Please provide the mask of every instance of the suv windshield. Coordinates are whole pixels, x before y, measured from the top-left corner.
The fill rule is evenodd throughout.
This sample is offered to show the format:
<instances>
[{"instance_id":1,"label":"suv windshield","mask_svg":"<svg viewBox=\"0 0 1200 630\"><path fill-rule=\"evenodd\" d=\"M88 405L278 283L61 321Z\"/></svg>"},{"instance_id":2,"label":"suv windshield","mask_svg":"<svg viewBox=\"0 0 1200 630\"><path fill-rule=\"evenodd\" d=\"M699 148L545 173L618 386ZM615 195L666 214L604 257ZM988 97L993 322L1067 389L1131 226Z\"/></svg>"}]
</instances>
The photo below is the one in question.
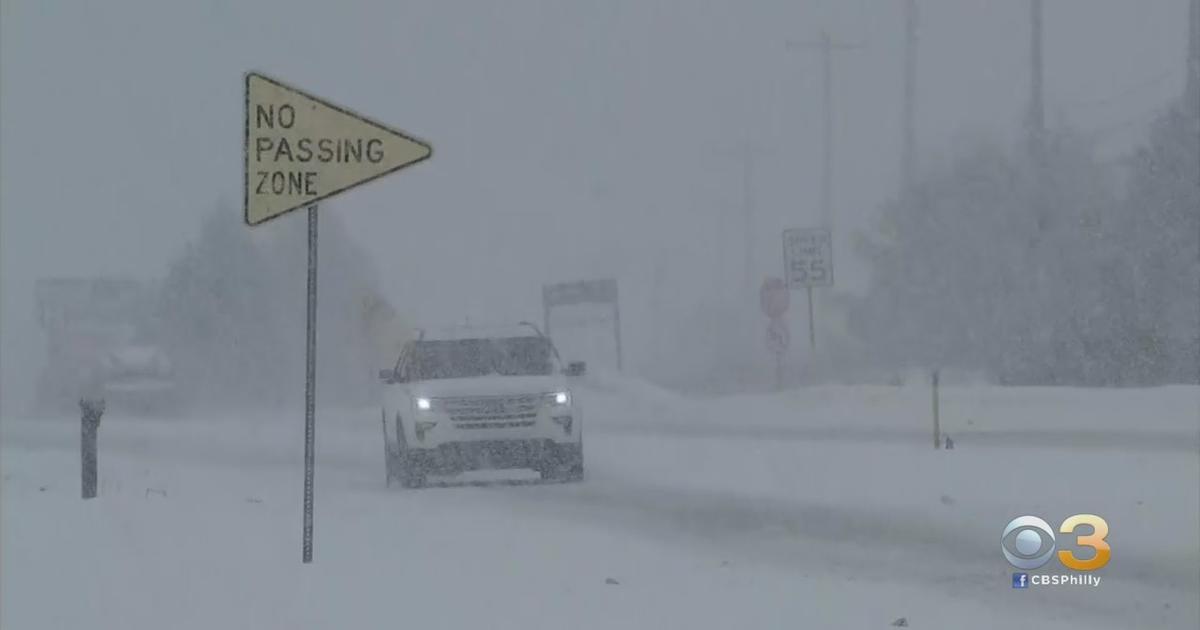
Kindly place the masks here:
<instances>
[{"instance_id":1,"label":"suv windshield","mask_svg":"<svg viewBox=\"0 0 1200 630\"><path fill-rule=\"evenodd\" d=\"M493 374L510 376L527 375L550 375L554 370L553 350L548 340L537 337L511 337L513 338L422 341L414 344L409 369L410 379L418 380L479 377Z\"/></svg>"}]
</instances>

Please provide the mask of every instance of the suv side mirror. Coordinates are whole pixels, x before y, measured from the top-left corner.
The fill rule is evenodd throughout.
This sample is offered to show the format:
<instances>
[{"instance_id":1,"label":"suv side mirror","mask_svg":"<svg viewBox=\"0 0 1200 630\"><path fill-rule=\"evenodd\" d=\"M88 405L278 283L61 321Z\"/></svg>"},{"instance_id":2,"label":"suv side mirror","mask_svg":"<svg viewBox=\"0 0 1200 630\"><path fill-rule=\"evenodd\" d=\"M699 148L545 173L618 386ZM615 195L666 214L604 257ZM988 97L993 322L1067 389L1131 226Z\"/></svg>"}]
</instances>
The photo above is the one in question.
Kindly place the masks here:
<instances>
[{"instance_id":1,"label":"suv side mirror","mask_svg":"<svg viewBox=\"0 0 1200 630\"><path fill-rule=\"evenodd\" d=\"M381 369L379 372L379 377L381 381L387 384L392 384L398 382L395 371L392 369Z\"/></svg>"},{"instance_id":2,"label":"suv side mirror","mask_svg":"<svg viewBox=\"0 0 1200 630\"><path fill-rule=\"evenodd\" d=\"M583 361L574 361L569 363L564 371L565 376L575 377L582 376L586 373L586 363Z\"/></svg>"}]
</instances>

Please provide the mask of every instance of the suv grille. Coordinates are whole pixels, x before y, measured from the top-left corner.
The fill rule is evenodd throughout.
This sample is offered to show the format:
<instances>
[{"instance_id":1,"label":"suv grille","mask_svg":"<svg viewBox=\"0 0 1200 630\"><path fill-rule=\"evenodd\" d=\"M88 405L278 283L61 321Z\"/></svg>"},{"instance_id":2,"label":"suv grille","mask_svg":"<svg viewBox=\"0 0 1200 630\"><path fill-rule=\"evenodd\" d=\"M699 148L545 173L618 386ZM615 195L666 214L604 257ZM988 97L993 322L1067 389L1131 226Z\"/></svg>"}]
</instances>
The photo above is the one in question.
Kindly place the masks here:
<instances>
[{"instance_id":1,"label":"suv grille","mask_svg":"<svg viewBox=\"0 0 1200 630\"><path fill-rule=\"evenodd\" d=\"M536 417L542 398L536 395L518 395L516 396L499 396L443 398L437 401L441 409L455 422L510 421L530 420Z\"/></svg>"}]
</instances>

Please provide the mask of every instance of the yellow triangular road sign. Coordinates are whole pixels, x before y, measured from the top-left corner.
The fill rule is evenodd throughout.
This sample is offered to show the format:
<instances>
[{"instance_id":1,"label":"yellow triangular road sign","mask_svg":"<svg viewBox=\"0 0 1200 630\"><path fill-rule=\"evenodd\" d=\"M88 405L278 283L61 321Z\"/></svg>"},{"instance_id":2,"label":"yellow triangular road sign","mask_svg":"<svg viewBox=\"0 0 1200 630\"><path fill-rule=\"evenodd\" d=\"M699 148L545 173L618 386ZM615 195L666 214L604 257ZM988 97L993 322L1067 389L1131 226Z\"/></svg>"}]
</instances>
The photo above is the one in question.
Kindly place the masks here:
<instances>
[{"instance_id":1,"label":"yellow triangular road sign","mask_svg":"<svg viewBox=\"0 0 1200 630\"><path fill-rule=\"evenodd\" d=\"M257 225L288 212L311 204L431 157L431 147L426 143L258 73L248 73L246 77L245 104L245 184L244 197L245 219L249 225Z\"/></svg>"}]
</instances>

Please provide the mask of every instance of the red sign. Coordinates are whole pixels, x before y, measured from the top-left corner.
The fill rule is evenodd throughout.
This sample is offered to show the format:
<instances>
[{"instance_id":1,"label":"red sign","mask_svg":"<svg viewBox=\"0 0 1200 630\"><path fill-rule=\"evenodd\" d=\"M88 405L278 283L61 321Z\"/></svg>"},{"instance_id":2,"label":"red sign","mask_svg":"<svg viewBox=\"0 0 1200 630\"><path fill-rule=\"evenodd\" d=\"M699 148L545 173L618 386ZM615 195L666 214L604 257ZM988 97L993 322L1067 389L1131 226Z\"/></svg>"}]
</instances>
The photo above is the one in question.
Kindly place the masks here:
<instances>
[{"instance_id":1,"label":"red sign","mask_svg":"<svg viewBox=\"0 0 1200 630\"><path fill-rule=\"evenodd\" d=\"M786 323L782 319L773 318L768 326L766 340L767 347L770 352L781 355L786 351L790 344L790 332Z\"/></svg>"},{"instance_id":2,"label":"red sign","mask_svg":"<svg viewBox=\"0 0 1200 630\"><path fill-rule=\"evenodd\" d=\"M770 277L765 279L760 290L760 301L763 313L771 319L780 319L787 311L790 304L790 292L782 279L775 277Z\"/></svg>"}]
</instances>

